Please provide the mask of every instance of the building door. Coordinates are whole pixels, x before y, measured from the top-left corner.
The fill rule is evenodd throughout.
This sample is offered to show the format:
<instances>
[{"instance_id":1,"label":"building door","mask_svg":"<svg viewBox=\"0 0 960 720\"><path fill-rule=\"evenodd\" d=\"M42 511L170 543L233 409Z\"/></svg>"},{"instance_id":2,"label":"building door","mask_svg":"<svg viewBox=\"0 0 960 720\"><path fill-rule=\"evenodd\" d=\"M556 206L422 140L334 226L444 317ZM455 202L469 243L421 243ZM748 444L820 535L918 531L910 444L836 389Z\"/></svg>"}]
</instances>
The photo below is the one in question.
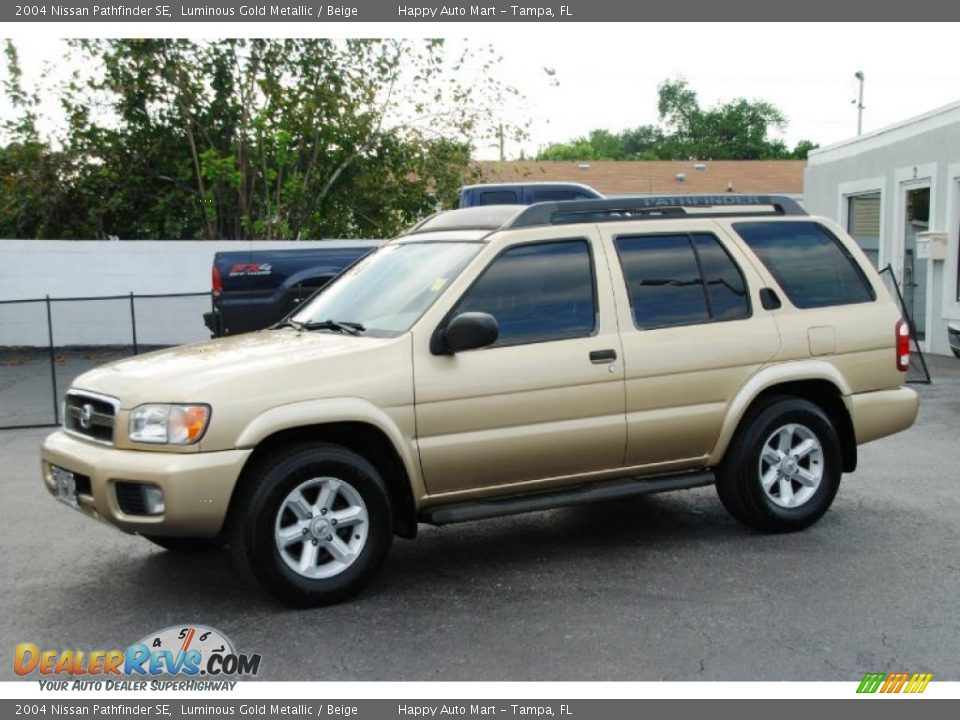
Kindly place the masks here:
<instances>
[{"instance_id":1,"label":"building door","mask_svg":"<svg viewBox=\"0 0 960 720\"><path fill-rule=\"evenodd\" d=\"M916 331L918 341L925 341L926 316L927 260L917 256L917 234L929 230L930 187L908 188L905 193L905 221L903 232L904 249L902 283L902 289L907 313L912 320Z\"/></svg>"}]
</instances>

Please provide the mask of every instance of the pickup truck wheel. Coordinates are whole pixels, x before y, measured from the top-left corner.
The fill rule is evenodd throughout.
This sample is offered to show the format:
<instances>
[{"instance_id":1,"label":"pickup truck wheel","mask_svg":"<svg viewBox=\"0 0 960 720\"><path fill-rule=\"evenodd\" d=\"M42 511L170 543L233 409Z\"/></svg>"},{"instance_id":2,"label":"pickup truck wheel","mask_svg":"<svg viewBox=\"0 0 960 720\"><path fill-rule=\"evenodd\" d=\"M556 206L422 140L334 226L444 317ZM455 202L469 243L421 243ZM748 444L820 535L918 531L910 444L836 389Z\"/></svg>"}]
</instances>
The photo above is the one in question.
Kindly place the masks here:
<instances>
[{"instance_id":1,"label":"pickup truck wheel","mask_svg":"<svg viewBox=\"0 0 960 720\"><path fill-rule=\"evenodd\" d=\"M837 492L842 472L841 451L836 431L826 414L816 405L800 398L778 397L753 411L734 438L717 473L717 492L725 508L739 521L755 529L767 532L788 532L803 529L817 521L829 508Z\"/></svg>"},{"instance_id":2,"label":"pickup truck wheel","mask_svg":"<svg viewBox=\"0 0 960 720\"><path fill-rule=\"evenodd\" d=\"M173 552L186 554L208 552L219 549L224 543L214 538L168 537L161 536L143 535L144 538L160 547Z\"/></svg>"},{"instance_id":3,"label":"pickup truck wheel","mask_svg":"<svg viewBox=\"0 0 960 720\"><path fill-rule=\"evenodd\" d=\"M384 481L377 469L360 455L341 446L323 443L308 443L287 448L266 458L252 471L249 495L243 499L235 527L233 549L238 558L263 588L287 604L300 607L327 605L343 600L359 591L370 582L389 550L393 536L391 511Z\"/></svg>"}]
</instances>

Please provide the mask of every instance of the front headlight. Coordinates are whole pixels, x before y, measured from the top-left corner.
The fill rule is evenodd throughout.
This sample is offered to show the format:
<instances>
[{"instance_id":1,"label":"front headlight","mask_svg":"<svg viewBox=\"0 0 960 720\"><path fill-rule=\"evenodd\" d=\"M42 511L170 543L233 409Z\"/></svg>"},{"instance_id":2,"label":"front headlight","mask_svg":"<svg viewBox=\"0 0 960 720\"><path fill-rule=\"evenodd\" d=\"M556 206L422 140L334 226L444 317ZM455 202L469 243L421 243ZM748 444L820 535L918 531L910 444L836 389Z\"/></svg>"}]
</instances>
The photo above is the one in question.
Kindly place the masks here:
<instances>
[{"instance_id":1,"label":"front headlight","mask_svg":"<svg viewBox=\"0 0 960 720\"><path fill-rule=\"evenodd\" d=\"M131 413L129 424L129 437L131 441L147 443L186 445L197 442L203 435L210 417L210 408L206 405L146 404L137 407Z\"/></svg>"}]
</instances>

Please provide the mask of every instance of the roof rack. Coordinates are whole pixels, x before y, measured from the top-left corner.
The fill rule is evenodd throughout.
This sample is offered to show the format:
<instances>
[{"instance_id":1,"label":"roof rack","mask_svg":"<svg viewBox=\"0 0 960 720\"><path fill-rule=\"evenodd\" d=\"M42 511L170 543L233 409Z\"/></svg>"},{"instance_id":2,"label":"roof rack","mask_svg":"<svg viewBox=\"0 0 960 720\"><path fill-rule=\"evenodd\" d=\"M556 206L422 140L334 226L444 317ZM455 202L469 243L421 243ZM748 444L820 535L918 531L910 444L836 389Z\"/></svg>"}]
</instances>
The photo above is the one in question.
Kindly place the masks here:
<instances>
[{"instance_id":1,"label":"roof rack","mask_svg":"<svg viewBox=\"0 0 960 720\"><path fill-rule=\"evenodd\" d=\"M624 220L660 219L685 216L704 217L807 216L806 211L791 197L779 195L758 195L724 194L715 195L643 196L539 203L529 206L504 224L502 229L586 222L612 222Z\"/></svg>"}]
</instances>

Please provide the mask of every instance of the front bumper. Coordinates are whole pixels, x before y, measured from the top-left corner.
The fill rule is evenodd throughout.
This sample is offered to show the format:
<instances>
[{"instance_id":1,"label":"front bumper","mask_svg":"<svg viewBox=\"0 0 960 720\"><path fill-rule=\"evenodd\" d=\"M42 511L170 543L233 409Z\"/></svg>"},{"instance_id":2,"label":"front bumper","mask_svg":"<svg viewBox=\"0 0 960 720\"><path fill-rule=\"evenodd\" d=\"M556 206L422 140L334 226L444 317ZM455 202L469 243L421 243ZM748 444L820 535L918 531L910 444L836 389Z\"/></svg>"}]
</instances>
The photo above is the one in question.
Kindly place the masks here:
<instances>
[{"instance_id":1,"label":"front bumper","mask_svg":"<svg viewBox=\"0 0 960 720\"><path fill-rule=\"evenodd\" d=\"M222 527L234 487L251 450L233 450L203 453L177 453L124 450L96 445L73 437L60 430L49 435L43 443L41 454L42 478L49 492L55 495L55 486L51 474L51 464L89 478L89 487L78 493L78 509L89 516L111 524L127 532L162 536L209 537L217 535ZM165 509L161 515L130 515L120 510L115 487L116 482L148 483L160 487L164 492Z\"/></svg>"}]
</instances>

